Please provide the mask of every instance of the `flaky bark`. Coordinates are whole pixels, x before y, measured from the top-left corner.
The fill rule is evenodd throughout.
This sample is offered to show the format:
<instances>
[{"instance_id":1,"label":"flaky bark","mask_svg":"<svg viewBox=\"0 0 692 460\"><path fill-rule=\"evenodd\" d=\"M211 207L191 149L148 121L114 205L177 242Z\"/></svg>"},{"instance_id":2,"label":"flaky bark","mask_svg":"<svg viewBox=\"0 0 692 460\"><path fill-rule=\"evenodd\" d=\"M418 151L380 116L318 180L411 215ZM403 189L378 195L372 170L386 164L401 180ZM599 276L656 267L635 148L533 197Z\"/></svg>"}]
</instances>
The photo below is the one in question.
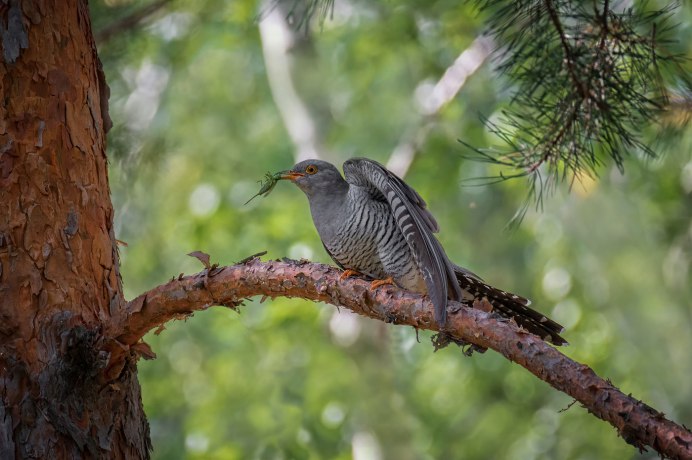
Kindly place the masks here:
<instances>
[{"instance_id":1,"label":"flaky bark","mask_svg":"<svg viewBox=\"0 0 692 460\"><path fill-rule=\"evenodd\" d=\"M149 331L172 319L182 317L217 304L237 308L246 298L260 295L274 298L279 296L298 297L342 306L362 315L391 323L423 329L438 330L433 318L433 308L426 298L392 287L380 288L371 293L367 281L356 279L339 280L340 271L325 265L292 261L264 263L254 259L248 262L175 279L140 296L128 303L123 323L106 334L118 340L122 346L145 347L138 341ZM573 361L537 337L517 328L514 324L479 310L470 309L452 301L446 334L454 340L468 342L497 351L510 360L519 364L544 381L578 401L590 412L614 426L625 440L643 450L647 445L669 458L692 458L692 432L666 419L662 413L623 393L609 382L599 377L586 365Z\"/></svg>"},{"instance_id":2,"label":"flaky bark","mask_svg":"<svg viewBox=\"0 0 692 460\"><path fill-rule=\"evenodd\" d=\"M0 1L0 22L3 53L0 68L0 305L0 459L24 458L147 457L149 448L148 426L142 411L133 353L120 353L116 367L108 351L112 344L102 336L105 326L124 304L113 232L113 209L110 201L104 139L110 123L107 113L107 89L93 43L87 1L35 0ZM119 372L105 375L106 364Z\"/></svg>"}]
</instances>

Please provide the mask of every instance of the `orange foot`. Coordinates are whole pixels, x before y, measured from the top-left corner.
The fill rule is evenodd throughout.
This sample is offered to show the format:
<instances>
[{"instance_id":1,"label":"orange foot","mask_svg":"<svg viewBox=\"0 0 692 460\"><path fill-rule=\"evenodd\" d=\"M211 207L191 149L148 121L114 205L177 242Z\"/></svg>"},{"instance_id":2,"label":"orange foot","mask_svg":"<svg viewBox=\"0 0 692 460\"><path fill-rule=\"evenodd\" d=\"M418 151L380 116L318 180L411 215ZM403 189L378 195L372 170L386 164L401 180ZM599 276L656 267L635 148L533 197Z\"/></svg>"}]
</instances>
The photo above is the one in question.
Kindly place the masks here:
<instances>
[{"instance_id":1,"label":"orange foot","mask_svg":"<svg viewBox=\"0 0 692 460\"><path fill-rule=\"evenodd\" d=\"M380 286L389 284L392 285L394 284L394 281L392 277L387 277L389 278L379 280L375 280L371 282L370 286L370 290L373 290Z\"/></svg>"},{"instance_id":2,"label":"orange foot","mask_svg":"<svg viewBox=\"0 0 692 460\"><path fill-rule=\"evenodd\" d=\"M340 276L339 280L343 280L350 277L363 275L359 272L354 270L347 269L343 271L343 272Z\"/></svg>"}]
</instances>

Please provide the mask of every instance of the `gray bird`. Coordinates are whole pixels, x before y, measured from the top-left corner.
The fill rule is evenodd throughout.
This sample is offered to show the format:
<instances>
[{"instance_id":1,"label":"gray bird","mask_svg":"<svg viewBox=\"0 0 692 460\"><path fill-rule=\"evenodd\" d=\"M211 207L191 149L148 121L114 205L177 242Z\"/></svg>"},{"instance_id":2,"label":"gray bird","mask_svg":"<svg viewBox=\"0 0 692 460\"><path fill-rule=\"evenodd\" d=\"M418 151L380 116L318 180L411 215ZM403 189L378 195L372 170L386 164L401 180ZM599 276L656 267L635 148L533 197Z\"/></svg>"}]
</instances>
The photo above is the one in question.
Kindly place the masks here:
<instances>
[{"instance_id":1,"label":"gray bird","mask_svg":"<svg viewBox=\"0 0 692 460\"><path fill-rule=\"evenodd\" d=\"M374 279L372 287L392 282L405 289L428 295L434 306L435 320L441 328L446 324L448 298L472 305L474 300L487 300L494 310L506 317L513 318L522 327L544 339L559 345L567 342L558 334L563 330L562 326L527 306L531 303L527 299L495 288L485 283L475 274L451 262L433 233L439 232L438 224L426 207L426 203L416 191L379 163L365 158L353 158L343 164L345 180L334 165L320 160L305 160L295 165L292 169L280 172L275 176L294 182L307 196L314 224L326 250L347 276L359 273Z\"/></svg>"}]
</instances>

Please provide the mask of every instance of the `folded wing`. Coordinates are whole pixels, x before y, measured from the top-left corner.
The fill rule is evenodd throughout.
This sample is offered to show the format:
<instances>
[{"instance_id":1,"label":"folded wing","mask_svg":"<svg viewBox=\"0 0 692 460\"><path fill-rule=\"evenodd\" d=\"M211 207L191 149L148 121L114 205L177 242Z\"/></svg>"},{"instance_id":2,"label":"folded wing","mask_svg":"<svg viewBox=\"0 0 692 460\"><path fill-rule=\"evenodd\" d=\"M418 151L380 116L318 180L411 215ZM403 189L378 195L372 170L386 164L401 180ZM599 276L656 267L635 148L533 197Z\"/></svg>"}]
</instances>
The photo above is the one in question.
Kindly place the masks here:
<instances>
[{"instance_id":1,"label":"folded wing","mask_svg":"<svg viewBox=\"0 0 692 460\"><path fill-rule=\"evenodd\" d=\"M365 158L354 158L344 162L344 174L347 181L351 184L365 188L375 197L388 203L395 218L396 224L404 236L418 267L421 271L431 300L435 309L435 318L439 325L445 325L447 299L462 300L462 293L456 278L454 266L449 260L440 244L433 234L439 230L436 220L426 208L426 203L418 193L379 163Z\"/></svg>"}]
</instances>

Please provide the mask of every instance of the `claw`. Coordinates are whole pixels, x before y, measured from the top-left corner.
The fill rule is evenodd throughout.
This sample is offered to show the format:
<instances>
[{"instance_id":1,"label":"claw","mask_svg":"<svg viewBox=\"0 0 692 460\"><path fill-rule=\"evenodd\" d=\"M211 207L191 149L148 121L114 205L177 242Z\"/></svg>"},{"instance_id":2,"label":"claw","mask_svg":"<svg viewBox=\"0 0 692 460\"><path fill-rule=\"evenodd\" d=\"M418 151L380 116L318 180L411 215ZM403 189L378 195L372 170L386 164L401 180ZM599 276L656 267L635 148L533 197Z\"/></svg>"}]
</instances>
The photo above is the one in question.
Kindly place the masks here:
<instances>
[{"instance_id":1,"label":"claw","mask_svg":"<svg viewBox=\"0 0 692 460\"><path fill-rule=\"evenodd\" d=\"M350 277L363 275L361 273L354 270L347 269L345 270L344 270L339 279L342 280L343 280Z\"/></svg>"},{"instance_id":2,"label":"claw","mask_svg":"<svg viewBox=\"0 0 692 460\"><path fill-rule=\"evenodd\" d=\"M380 286L385 285L393 285L394 281L392 277L387 277L389 278L379 280L375 280L371 282L370 286L370 290L373 290Z\"/></svg>"}]
</instances>

